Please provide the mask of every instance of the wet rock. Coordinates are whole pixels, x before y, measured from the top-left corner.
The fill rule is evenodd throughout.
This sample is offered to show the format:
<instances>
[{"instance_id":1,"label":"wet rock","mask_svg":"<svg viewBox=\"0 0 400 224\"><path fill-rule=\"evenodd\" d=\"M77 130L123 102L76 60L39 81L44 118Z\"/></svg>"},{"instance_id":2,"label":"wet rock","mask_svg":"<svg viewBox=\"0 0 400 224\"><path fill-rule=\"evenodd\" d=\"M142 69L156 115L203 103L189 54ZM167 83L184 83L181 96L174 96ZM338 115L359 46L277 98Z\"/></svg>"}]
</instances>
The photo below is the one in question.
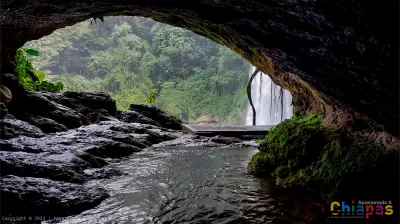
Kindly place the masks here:
<instances>
[{"instance_id":1,"label":"wet rock","mask_svg":"<svg viewBox=\"0 0 400 224\"><path fill-rule=\"evenodd\" d=\"M41 154L21 152L10 152L0 151L0 156L1 176L8 175L14 175L24 177L36 177L45 178L57 181L65 181L75 183L82 183L86 180L82 169L79 165L84 163L78 163L74 160L75 156L69 153L59 154L39 153Z\"/></svg>"},{"instance_id":2,"label":"wet rock","mask_svg":"<svg viewBox=\"0 0 400 224\"><path fill-rule=\"evenodd\" d=\"M222 146L222 144L214 142L211 141L210 138L201 136L190 135L186 134L182 134L180 137L169 141L162 142L158 144L151 146L156 148L163 147L178 146L187 147L196 146L209 147L215 147Z\"/></svg>"},{"instance_id":3,"label":"wet rock","mask_svg":"<svg viewBox=\"0 0 400 224\"><path fill-rule=\"evenodd\" d=\"M0 119L4 117L8 114L8 110L5 104L4 103L0 103Z\"/></svg>"},{"instance_id":4,"label":"wet rock","mask_svg":"<svg viewBox=\"0 0 400 224\"><path fill-rule=\"evenodd\" d=\"M245 141L237 143L232 144L231 146L236 146L242 148L253 147L257 147L260 145L254 140L250 141Z\"/></svg>"},{"instance_id":5,"label":"wet rock","mask_svg":"<svg viewBox=\"0 0 400 224\"><path fill-rule=\"evenodd\" d=\"M101 158L118 158L130 155L135 152L141 151L138 147L130 145L120 142L111 141L104 139L101 143L101 144L105 143L104 144L103 146L93 147L87 148L85 151L90 154Z\"/></svg>"},{"instance_id":6,"label":"wet rock","mask_svg":"<svg viewBox=\"0 0 400 224\"><path fill-rule=\"evenodd\" d=\"M45 96L49 99L55 101L55 102L70 108L82 114L89 119L91 123L97 123L101 116L115 116L117 113L116 102L111 98L109 94L105 93L99 93L77 92L66 92L62 93L55 94L51 93L46 93Z\"/></svg>"},{"instance_id":7,"label":"wet rock","mask_svg":"<svg viewBox=\"0 0 400 224\"><path fill-rule=\"evenodd\" d=\"M45 133L52 133L56 132L65 131L67 130L67 127L64 125L60 124L53 120L49 118L43 117L39 115L33 115L27 114L24 116L24 120L33 125L39 128Z\"/></svg>"},{"instance_id":8,"label":"wet rock","mask_svg":"<svg viewBox=\"0 0 400 224\"><path fill-rule=\"evenodd\" d=\"M83 126L77 129L48 135L38 138L22 136L6 140L0 140L0 162L2 175L11 175L35 177L47 178L52 180L79 183L86 181L88 177L84 172L85 169L100 168L108 164L105 160L124 157L130 155L154 144L162 142L166 137L159 135L162 131L151 125L130 124L118 121L103 121L98 124ZM173 135L167 138L173 138Z\"/></svg>"},{"instance_id":9,"label":"wet rock","mask_svg":"<svg viewBox=\"0 0 400 224\"><path fill-rule=\"evenodd\" d=\"M53 181L47 179L27 177L20 177L9 175L0 178L1 207L1 213L4 218L8 215L13 216L21 215L22 216L27 216L31 215L35 216L58 217L76 214L93 207L96 206L110 195L103 189L94 187L90 188L75 184L63 182Z\"/></svg>"},{"instance_id":10,"label":"wet rock","mask_svg":"<svg viewBox=\"0 0 400 224\"><path fill-rule=\"evenodd\" d=\"M234 137L217 136L215 136L211 138L211 141L214 142L222 144L230 145L231 144L238 143L242 142L242 140L238 138Z\"/></svg>"},{"instance_id":11,"label":"wet rock","mask_svg":"<svg viewBox=\"0 0 400 224\"><path fill-rule=\"evenodd\" d=\"M82 122L81 119L83 115L69 108L48 99L43 95L44 93L29 91L25 91L23 95L20 100L19 105L25 113L21 114L21 113L16 114L16 117L23 120L25 119L24 115L27 113L34 115L37 115L51 119L60 124L64 125L68 128L76 128L82 126Z\"/></svg>"},{"instance_id":12,"label":"wet rock","mask_svg":"<svg viewBox=\"0 0 400 224\"><path fill-rule=\"evenodd\" d=\"M176 130L180 130L182 129L181 125L181 121L171 116L170 116L156 107L143 104L131 104L130 106L130 110L141 114L157 122L163 127L170 129Z\"/></svg>"},{"instance_id":13,"label":"wet rock","mask_svg":"<svg viewBox=\"0 0 400 224\"><path fill-rule=\"evenodd\" d=\"M130 124L118 121L101 121L98 126L92 125L79 128L78 131L84 132L88 132L96 136L103 137L124 143L137 146L137 147L142 148L149 146L153 144L158 143L164 140L162 136L156 131L155 126L143 126L142 124L134 123Z\"/></svg>"},{"instance_id":14,"label":"wet rock","mask_svg":"<svg viewBox=\"0 0 400 224\"><path fill-rule=\"evenodd\" d=\"M148 124L156 126L162 126L159 123L135 111L119 111L117 117L120 120L124 122L131 123L135 123Z\"/></svg>"},{"instance_id":15,"label":"wet rock","mask_svg":"<svg viewBox=\"0 0 400 224\"><path fill-rule=\"evenodd\" d=\"M107 179L115 176L119 176L126 175L126 173L122 172L122 171L110 168L103 168L101 169L91 169L85 170L85 174L91 179Z\"/></svg>"},{"instance_id":16,"label":"wet rock","mask_svg":"<svg viewBox=\"0 0 400 224\"><path fill-rule=\"evenodd\" d=\"M14 138L21 135L32 137L40 137L44 136L43 132L38 128L26 122L19 120L8 118L4 118L6 119L0 119L0 139L9 139Z\"/></svg>"},{"instance_id":17,"label":"wet rock","mask_svg":"<svg viewBox=\"0 0 400 224\"><path fill-rule=\"evenodd\" d=\"M163 141L167 141L172 140L178 138L182 136L183 132L172 131L168 129L165 129L159 128L150 127L146 130L150 133L157 134L162 140Z\"/></svg>"},{"instance_id":18,"label":"wet rock","mask_svg":"<svg viewBox=\"0 0 400 224\"><path fill-rule=\"evenodd\" d=\"M116 121L116 122L120 120L115 117L103 115L101 115L99 119L99 123L101 121Z\"/></svg>"}]
</instances>

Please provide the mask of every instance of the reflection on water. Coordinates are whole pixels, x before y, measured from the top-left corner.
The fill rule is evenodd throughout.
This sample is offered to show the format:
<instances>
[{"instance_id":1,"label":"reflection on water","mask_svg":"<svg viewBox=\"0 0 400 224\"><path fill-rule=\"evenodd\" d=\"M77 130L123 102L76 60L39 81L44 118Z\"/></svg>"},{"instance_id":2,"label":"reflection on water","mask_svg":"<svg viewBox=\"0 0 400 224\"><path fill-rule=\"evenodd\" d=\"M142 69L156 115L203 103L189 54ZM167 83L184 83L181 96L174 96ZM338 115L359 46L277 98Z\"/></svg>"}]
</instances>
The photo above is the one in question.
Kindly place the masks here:
<instances>
[{"instance_id":1,"label":"reflection on water","mask_svg":"<svg viewBox=\"0 0 400 224\"><path fill-rule=\"evenodd\" d=\"M88 185L100 185L109 190L112 196L97 207L75 216L66 218L64 223L213 223L218 224L233 223L309 223L322 215L321 206L311 201L302 193L290 191L277 186L274 181L254 177L246 173L246 167L251 157L257 149L221 148L178 147L170 148L150 149L134 155L113 166L129 174L128 175L105 180L90 181Z\"/></svg>"}]
</instances>

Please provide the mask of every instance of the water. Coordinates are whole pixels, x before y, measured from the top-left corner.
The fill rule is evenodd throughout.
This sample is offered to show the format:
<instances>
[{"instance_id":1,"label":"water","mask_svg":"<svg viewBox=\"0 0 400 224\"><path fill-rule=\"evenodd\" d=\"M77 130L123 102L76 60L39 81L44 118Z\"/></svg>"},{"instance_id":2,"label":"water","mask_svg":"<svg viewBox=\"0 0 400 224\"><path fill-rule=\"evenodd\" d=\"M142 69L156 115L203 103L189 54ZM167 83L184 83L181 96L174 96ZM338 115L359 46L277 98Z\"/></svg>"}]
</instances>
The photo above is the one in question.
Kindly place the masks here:
<instances>
[{"instance_id":1,"label":"water","mask_svg":"<svg viewBox=\"0 0 400 224\"><path fill-rule=\"evenodd\" d=\"M127 172L127 176L115 177L111 179L92 181L87 184L101 186L109 190L112 196L97 207L72 217L67 217L63 223L185 223L189 224L202 223L208 224L241 223L282 223L293 223L293 220L309 223L309 219L315 219L315 215L310 215L311 203L306 194L276 186L274 180L256 178L245 171L251 156L258 150L254 148L246 149L240 148L165 147L157 149L149 149L136 154L113 165L117 169ZM317 206L317 214L321 214L321 209ZM278 222L284 220L288 222Z\"/></svg>"},{"instance_id":2,"label":"water","mask_svg":"<svg viewBox=\"0 0 400 224\"><path fill-rule=\"evenodd\" d=\"M252 90L251 94L252 96L252 100L256 110L256 125L275 125L279 123L283 120L287 119L291 117L293 113L291 105L292 98L291 93L277 85L271 80L269 76L261 72L257 74L252 83ZM246 121L246 125L253 125L253 113L251 107L249 103ZM256 68L250 65L249 76L253 74Z\"/></svg>"}]
</instances>

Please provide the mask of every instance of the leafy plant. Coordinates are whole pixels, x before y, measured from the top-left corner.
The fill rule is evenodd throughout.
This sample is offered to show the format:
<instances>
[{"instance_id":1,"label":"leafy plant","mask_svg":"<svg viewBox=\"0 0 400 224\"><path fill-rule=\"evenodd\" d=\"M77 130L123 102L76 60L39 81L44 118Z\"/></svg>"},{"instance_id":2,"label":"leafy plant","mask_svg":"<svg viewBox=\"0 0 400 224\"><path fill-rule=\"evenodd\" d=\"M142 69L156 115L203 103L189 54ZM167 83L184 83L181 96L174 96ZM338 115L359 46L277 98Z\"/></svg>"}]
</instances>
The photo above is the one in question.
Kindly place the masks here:
<instances>
[{"instance_id":1,"label":"leafy plant","mask_svg":"<svg viewBox=\"0 0 400 224\"><path fill-rule=\"evenodd\" d=\"M151 104L155 105L156 97L157 89L153 88L155 89L152 89L147 99L147 102Z\"/></svg>"},{"instance_id":2,"label":"leafy plant","mask_svg":"<svg viewBox=\"0 0 400 224\"><path fill-rule=\"evenodd\" d=\"M52 83L45 80L45 73L40 71L35 71L32 65L32 60L31 56L39 56L39 52L36 50L28 48L19 48L16 53L16 67L15 71L17 72L19 79L20 83L24 88L36 90L45 90L51 92L60 92L63 88L63 84L60 82Z\"/></svg>"}]
</instances>

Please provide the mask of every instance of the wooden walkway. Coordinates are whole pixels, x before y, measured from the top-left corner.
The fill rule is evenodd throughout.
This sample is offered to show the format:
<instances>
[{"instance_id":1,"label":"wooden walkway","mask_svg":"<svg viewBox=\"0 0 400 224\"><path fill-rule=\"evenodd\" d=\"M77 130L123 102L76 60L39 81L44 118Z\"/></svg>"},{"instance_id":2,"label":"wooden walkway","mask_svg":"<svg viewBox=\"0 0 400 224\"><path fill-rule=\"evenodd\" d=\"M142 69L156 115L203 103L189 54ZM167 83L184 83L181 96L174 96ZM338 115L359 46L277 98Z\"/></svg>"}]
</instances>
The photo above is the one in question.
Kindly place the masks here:
<instances>
[{"instance_id":1,"label":"wooden walkway","mask_svg":"<svg viewBox=\"0 0 400 224\"><path fill-rule=\"evenodd\" d=\"M183 131L193 134L197 135L208 136L215 136L217 135L235 137L233 136L250 135L266 135L270 129L274 127L276 125L268 125L246 126L234 126L212 125L208 125L188 124L183 124L182 127Z\"/></svg>"}]
</instances>

